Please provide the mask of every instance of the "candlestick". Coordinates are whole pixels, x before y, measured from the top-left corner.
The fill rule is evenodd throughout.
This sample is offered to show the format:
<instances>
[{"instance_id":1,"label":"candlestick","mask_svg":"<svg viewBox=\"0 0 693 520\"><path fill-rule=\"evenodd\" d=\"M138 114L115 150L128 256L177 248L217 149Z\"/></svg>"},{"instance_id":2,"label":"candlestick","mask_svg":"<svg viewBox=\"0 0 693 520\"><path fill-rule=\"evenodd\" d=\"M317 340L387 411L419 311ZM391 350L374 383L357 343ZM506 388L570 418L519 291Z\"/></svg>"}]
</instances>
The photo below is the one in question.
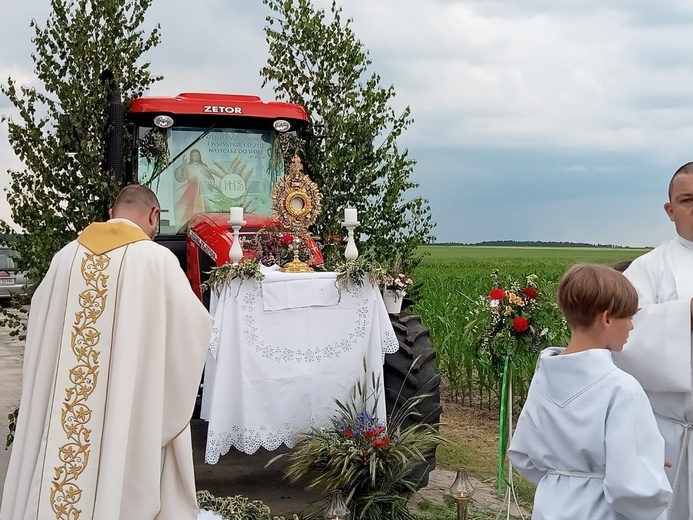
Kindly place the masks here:
<instances>
[{"instance_id":1,"label":"candlestick","mask_svg":"<svg viewBox=\"0 0 693 520\"><path fill-rule=\"evenodd\" d=\"M358 250L355 243L354 236L354 230L357 226L358 222L347 223L346 221L341 224L348 230L348 236L347 243L345 251L345 258L348 260L355 260L358 256Z\"/></svg>"},{"instance_id":2,"label":"candlestick","mask_svg":"<svg viewBox=\"0 0 693 520\"><path fill-rule=\"evenodd\" d=\"M229 220L232 225L242 222L244 223L242 225L246 224L243 221L243 207L230 207L230 218Z\"/></svg>"},{"instance_id":3,"label":"candlestick","mask_svg":"<svg viewBox=\"0 0 693 520\"><path fill-rule=\"evenodd\" d=\"M357 209L355 208L345 208L344 211L344 221L346 225L356 225L358 224L357 215Z\"/></svg>"},{"instance_id":4,"label":"candlestick","mask_svg":"<svg viewBox=\"0 0 693 520\"><path fill-rule=\"evenodd\" d=\"M246 221L242 221L231 224L234 231L234 236L232 245L229 253L229 257L234 265L239 263L243 256L243 251L240 243L240 239L239 232L242 226L246 224Z\"/></svg>"}]
</instances>

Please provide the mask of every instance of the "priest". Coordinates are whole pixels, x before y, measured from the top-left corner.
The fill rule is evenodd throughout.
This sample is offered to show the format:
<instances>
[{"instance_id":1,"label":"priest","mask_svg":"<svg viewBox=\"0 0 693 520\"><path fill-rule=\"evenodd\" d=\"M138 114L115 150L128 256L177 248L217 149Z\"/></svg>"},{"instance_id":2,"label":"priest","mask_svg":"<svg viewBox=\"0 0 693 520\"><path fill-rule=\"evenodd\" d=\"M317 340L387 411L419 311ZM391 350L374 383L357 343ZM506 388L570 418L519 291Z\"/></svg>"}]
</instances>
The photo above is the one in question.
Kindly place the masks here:
<instances>
[{"instance_id":1,"label":"priest","mask_svg":"<svg viewBox=\"0 0 693 520\"><path fill-rule=\"evenodd\" d=\"M693 518L693 439L690 434L693 427L693 405L691 351L691 339L693 304L693 162L683 165L672 177L669 187L669 201L664 204L665 211L675 225L677 236L635 260L624 273L638 290L640 308L634 319L634 328L621 354L614 353L614 361L623 369L636 377L647 393L666 445L666 457L673 465L666 470L674 493L667 511L667 519L678 520Z\"/></svg>"},{"instance_id":2,"label":"priest","mask_svg":"<svg viewBox=\"0 0 693 520\"><path fill-rule=\"evenodd\" d=\"M118 194L108 222L92 224L53 258L49 269L32 298L28 322L19 417L0 509L0 520L74 519L87 520L195 520L197 515L191 439L189 427L211 330L211 317L196 298L174 254L151 240L158 228L160 208L154 192L141 185L129 185Z\"/></svg>"}]
</instances>

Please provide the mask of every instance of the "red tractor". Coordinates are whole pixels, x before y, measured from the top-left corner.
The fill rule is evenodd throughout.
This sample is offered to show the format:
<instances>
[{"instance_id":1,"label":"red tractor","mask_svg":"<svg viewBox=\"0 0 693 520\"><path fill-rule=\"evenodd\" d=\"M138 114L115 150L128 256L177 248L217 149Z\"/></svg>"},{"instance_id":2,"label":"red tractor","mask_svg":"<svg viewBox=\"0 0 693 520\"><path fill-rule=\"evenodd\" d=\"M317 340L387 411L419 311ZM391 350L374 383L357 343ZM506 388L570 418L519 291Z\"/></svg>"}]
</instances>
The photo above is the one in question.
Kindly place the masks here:
<instances>
[{"instance_id":1,"label":"red tractor","mask_svg":"<svg viewBox=\"0 0 693 520\"><path fill-rule=\"evenodd\" d=\"M138 182L148 185L157 193L161 206L161 223L157 240L175 253L200 299L209 306L209 293L199 290L211 268L227 263L234 236L228 221L230 208L242 206L247 224L242 230L248 237L273 221L272 194L275 183L285 174L286 156L292 156L298 142L310 145L311 125L305 110L301 106L282 102L264 102L257 96L187 93L172 97L138 98L131 103L125 119L134 138L131 157L126 157L123 182ZM435 365L435 351L431 346L427 330L421 324L419 317L405 311L391 317L400 345L399 352L385 356L384 380L388 414L408 397L419 392L432 395L419 406L419 420L437 424L440 416L439 379ZM428 464L422 467L420 485L426 485L429 471L435 464L435 454L431 454ZM320 250L313 246L314 263L321 263ZM111 109L117 108L117 99L112 98ZM252 251L245 251L246 256L254 255Z\"/></svg>"}]
</instances>

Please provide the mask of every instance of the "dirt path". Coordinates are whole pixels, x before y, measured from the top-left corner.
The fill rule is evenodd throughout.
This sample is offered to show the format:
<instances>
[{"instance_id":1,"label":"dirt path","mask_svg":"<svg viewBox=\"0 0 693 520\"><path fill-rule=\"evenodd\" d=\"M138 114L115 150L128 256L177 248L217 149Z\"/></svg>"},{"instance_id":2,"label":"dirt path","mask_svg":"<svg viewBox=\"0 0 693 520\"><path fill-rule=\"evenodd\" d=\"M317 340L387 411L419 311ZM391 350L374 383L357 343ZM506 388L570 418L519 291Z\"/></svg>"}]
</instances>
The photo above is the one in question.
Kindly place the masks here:
<instances>
[{"instance_id":1,"label":"dirt path","mask_svg":"<svg viewBox=\"0 0 693 520\"><path fill-rule=\"evenodd\" d=\"M23 342L11 337L7 329L0 327L0 485L4 484L10 454L10 450L5 449L6 438L8 431L8 415L13 412L19 401L21 390L21 381Z\"/></svg>"}]
</instances>

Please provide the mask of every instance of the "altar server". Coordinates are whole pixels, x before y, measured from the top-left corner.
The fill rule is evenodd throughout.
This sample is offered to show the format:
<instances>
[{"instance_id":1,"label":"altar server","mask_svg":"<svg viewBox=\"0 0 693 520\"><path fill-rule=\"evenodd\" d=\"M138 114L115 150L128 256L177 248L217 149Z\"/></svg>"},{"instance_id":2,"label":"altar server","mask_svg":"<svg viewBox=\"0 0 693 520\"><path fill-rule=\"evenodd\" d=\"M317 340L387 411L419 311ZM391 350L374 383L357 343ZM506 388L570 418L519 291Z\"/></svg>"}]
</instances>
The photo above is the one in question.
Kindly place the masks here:
<instances>
[{"instance_id":1,"label":"altar server","mask_svg":"<svg viewBox=\"0 0 693 520\"><path fill-rule=\"evenodd\" d=\"M609 267L583 264L572 267L559 282L557 301L572 333L567 348L552 347L543 351L508 451L509 458L517 471L537 485L532 519L537 520L654 520L664 512L672 493L665 472L664 442L659 432L646 395L635 379L615 366L612 360L612 351L620 351L627 340L638 305L637 292L622 274Z\"/></svg>"},{"instance_id":2,"label":"altar server","mask_svg":"<svg viewBox=\"0 0 693 520\"><path fill-rule=\"evenodd\" d=\"M130 185L118 194L109 222L92 224L53 258L49 270L33 296L28 322L19 417L0 509L0 520L195 520L198 516L189 424L192 415L211 330L211 317L197 300L174 254L151 240L158 228L159 204L153 192L144 186Z\"/></svg>"},{"instance_id":3,"label":"altar server","mask_svg":"<svg viewBox=\"0 0 693 520\"><path fill-rule=\"evenodd\" d=\"M693 427L693 400L691 384L691 322L693 290L693 163L687 163L676 171L669 184L669 201L664 204L665 211L675 225L677 237L663 243L650 252L634 260L625 273L638 292L641 307L634 318L635 330L622 352L613 359L622 368L636 377L647 393L661 432L666 442L666 455L673 465L667 472L674 494L668 517L673 520L693 519L693 454L691 434Z\"/></svg>"}]
</instances>

